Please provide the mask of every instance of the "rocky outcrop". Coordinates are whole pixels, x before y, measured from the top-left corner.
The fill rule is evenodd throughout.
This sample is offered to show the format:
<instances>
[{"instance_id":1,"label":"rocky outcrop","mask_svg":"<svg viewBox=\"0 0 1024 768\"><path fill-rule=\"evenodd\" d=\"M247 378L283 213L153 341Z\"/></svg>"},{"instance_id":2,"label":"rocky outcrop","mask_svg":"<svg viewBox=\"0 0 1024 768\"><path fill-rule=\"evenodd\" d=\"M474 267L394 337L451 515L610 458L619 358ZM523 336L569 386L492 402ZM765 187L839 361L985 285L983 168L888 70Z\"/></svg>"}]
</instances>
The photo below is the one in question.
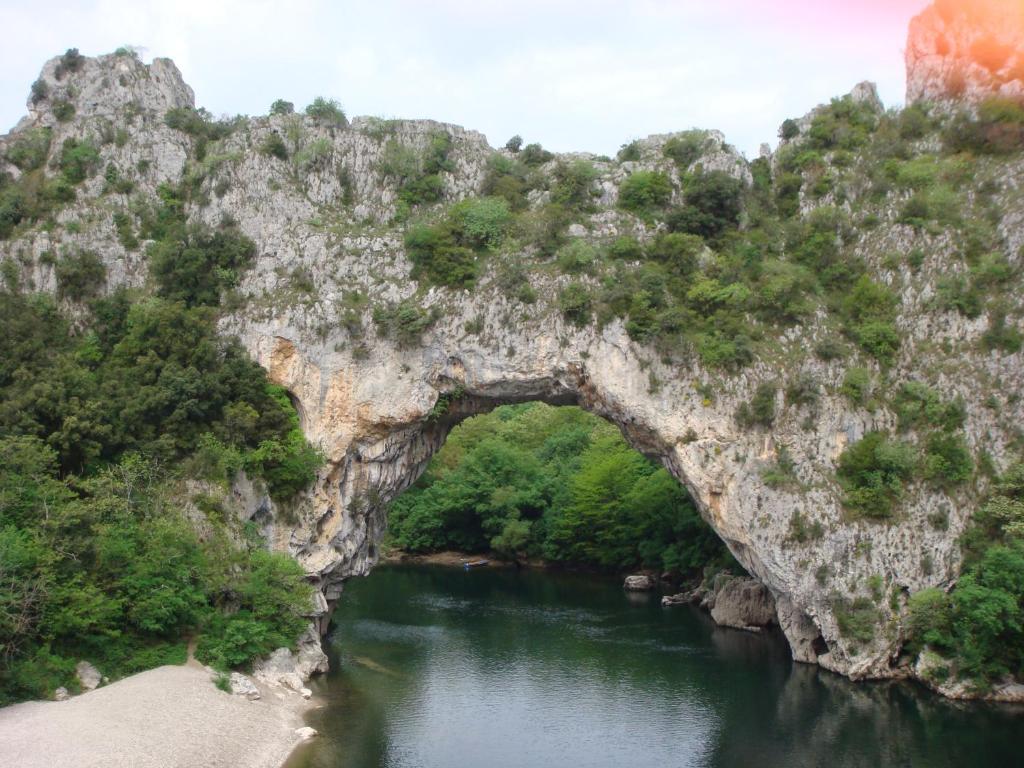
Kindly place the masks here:
<instances>
[{"instance_id":1,"label":"rocky outcrop","mask_svg":"<svg viewBox=\"0 0 1024 768\"><path fill-rule=\"evenodd\" d=\"M694 604L709 611L713 620L721 626L757 632L772 625L781 624L777 610L776 600L769 589L758 580L724 572L715 576L709 584L703 584L689 591L663 597L660 604L664 607ZM794 659L804 661L798 654L806 654L808 660L813 662L818 654L813 642L818 636L812 621L808 621L809 628L814 631L809 654L804 649L804 641L797 632L797 642L793 643Z\"/></svg>"},{"instance_id":2,"label":"rocky outcrop","mask_svg":"<svg viewBox=\"0 0 1024 768\"><path fill-rule=\"evenodd\" d=\"M83 691L91 691L98 687L102 681L102 675L96 667L87 661L79 661L75 668L76 676Z\"/></svg>"},{"instance_id":3,"label":"rocky outcrop","mask_svg":"<svg viewBox=\"0 0 1024 768\"><path fill-rule=\"evenodd\" d=\"M769 353L736 374L708 368L687 351L667 353L631 338L622 318L577 326L559 311L559 295L570 278L545 267L515 278L537 295L534 303L521 302L508 287L507 270L537 257L527 247L491 254L472 291L436 289L412 281L400 222L397 183L380 170L389 146L422 152L439 132L448 136L452 147L441 178L444 204L481 192L494 151L481 134L443 123L356 118L344 129L295 114L242 119L197 160L193 139L163 121L168 107L192 106L192 94L169 61L146 65L127 55L87 59L80 70L57 77L54 61L43 68L48 96L35 102L14 134L0 138L0 158L22 132L43 125L53 131L49 162L56 164L63 141L96 136L101 165L133 179L132 196L107 189L101 173L86 180L50 225L28 228L0 246L0 255L25 287L57 293L53 254L65 249L93 250L107 267L107 289L147 285L145 249L128 249L118 237L115 214L155 203L159 186L188 179L197 201L188 209L192 222L214 227L229 219L257 244L257 261L241 280L222 323L293 397L305 433L327 458L316 484L286 515L242 477L235 487L237 502L274 548L294 555L319 591L310 616L321 631L348 578L367 574L379 558L389 502L415 482L454 424L499 405L533 400L578 405L618 425L631 445L661 463L689 492L703 516L765 592L743 594L744 604L766 610L769 593L795 657L858 678L894 676L906 595L953 581L961 563L957 540L971 513L974 489L961 494L918 483L907 488L898 518L889 525L847 517L834 471L843 449L871 430L893 428L897 417L883 404L867 410L841 394L846 363L814 355L813 348L836 332L825 312L778 332ZM891 255L909 252L916 236L891 207L869 209L876 223L851 236L849 250L881 280L900 292L900 348L884 375L887 381L930 381L947 398L963 398L967 445L1005 467L1024 415L1022 354L989 351L980 344L987 322L927 310L961 245L946 237L930 237L919 270L904 275L885 266ZM671 135L638 141L640 159L623 162L587 155L562 156L531 171L550 181L559 160L587 159L595 170L593 210L578 215L568 231L598 244L626 234L648 243L655 233L648 223L616 207L618 184L636 170L661 170L672 180L674 201L683 199L679 167L662 152ZM800 374L819 382L820 395L814 405L788 403L779 391L771 429L739 425L734 415L763 381L783 383ZM1002 170L1008 190L989 193L1006 213L998 228L1013 267L1019 266L1021 203L1010 190L1024 186L1024 169L1010 161ZM433 321L416 339L397 339L373 321L374 311L411 298ZM844 637L836 614L838 599L874 599L880 630L868 644ZM301 691L303 674L323 666L312 635L297 658L278 653L256 672ZM750 164L710 131L690 167L714 167L750 183ZM793 468L793 483L768 483L763 477L784 452ZM915 93L924 99L932 81L924 57L915 57ZM258 150L274 133L288 138L288 161ZM57 120L57 100L74 101L74 119ZM529 200L535 208L551 195L542 183ZM853 94L862 104L878 98L866 85ZM17 179L20 169L1 158L0 171ZM868 583L880 583L885 599L873 598ZM795 537L794 522L816 533ZM596 290L596 277L578 280Z\"/></svg>"},{"instance_id":4,"label":"rocky outcrop","mask_svg":"<svg viewBox=\"0 0 1024 768\"><path fill-rule=\"evenodd\" d=\"M712 601L710 601L712 618L718 625L753 631L759 631L763 628L776 623L775 601L769 590L760 582L753 579L738 577L716 578Z\"/></svg>"},{"instance_id":5,"label":"rocky outcrop","mask_svg":"<svg viewBox=\"0 0 1024 768\"><path fill-rule=\"evenodd\" d=\"M258 688L252 679L243 674L236 672L231 672L229 681L230 692L234 695L240 696L251 701L261 699L261 694Z\"/></svg>"},{"instance_id":6,"label":"rocky outcrop","mask_svg":"<svg viewBox=\"0 0 1024 768\"><path fill-rule=\"evenodd\" d=\"M306 698L310 698L312 692L304 685L309 676L310 666L297 660L295 655L287 648L279 648L267 657L256 662L253 668L253 676L259 681L269 685L279 686L299 694ZM326 665L323 670L315 671L326 671Z\"/></svg>"},{"instance_id":7,"label":"rocky outcrop","mask_svg":"<svg viewBox=\"0 0 1024 768\"><path fill-rule=\"evenodd\" d=\"M1024 6L1015 0L938 0L911 21L905 54L907 75L907 103L958 100L976 101L994 95L1024 99Z\"/></svg>"}]
</instances>

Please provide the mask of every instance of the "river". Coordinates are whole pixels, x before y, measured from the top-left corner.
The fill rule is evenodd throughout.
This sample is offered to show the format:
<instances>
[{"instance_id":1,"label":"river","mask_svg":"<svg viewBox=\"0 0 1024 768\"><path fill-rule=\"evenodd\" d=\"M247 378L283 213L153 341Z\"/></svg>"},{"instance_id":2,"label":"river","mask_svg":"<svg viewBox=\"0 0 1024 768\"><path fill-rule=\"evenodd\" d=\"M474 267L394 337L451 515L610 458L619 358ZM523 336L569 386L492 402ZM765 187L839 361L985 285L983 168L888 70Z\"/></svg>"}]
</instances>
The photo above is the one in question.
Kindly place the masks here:
<instances>
[{"instance_id":1,"label":"river","mask_svg":"<svg viewBox=\"0 0 1024 768\"><path fill-rule=\"evenodd\" d=\"M468 571L432 566L386 566L347 586L328 642L332 671L313 686L324 704L307 719L322 735L295 753L287 768L520 768L689 767L826 768L904 766L915 768L1024 765L1024 711L1014 707L948 702L909 683L854 683L814 667L792 663L782 635L759 635L716 627L704 613L688 606L662 610L656 595L624 593L617 582L591 575L488 569Z\"/></svg>"}]
</instances>

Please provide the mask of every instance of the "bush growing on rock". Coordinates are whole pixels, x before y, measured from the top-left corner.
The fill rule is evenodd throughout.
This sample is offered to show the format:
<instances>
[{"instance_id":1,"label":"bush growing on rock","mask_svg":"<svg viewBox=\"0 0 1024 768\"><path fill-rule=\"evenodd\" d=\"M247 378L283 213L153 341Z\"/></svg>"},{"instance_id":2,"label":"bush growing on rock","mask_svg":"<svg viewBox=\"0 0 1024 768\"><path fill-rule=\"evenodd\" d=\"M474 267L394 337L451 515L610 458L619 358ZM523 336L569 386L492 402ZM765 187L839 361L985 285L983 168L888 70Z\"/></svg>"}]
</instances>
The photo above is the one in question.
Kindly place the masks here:
<instances>
[{"instance_id":1,"label":"bush growing on rock","mask_svg":"<svg viewBox=\"0 0 1024 768\"><path fill-rule=\"evenodd\" d=\"M965 561L963 571L954 589L948 594L936 589L927 589L912 595L909 603L908 632L910 649L918 653L926 646L952 662L954 677L973 681L975 688L982 690L1009 674L1020 677L1024 670L1024 628L1020 619L1024 608L1024 508L1021 464L1013 465L996 485L995 493L975 514L962 540Z\"/></svg>"},{"instance_id":2,"label":"bush growing on rock","mask_svg":"<svg viewBox=\"0 0 1024 768\"><path fill-rule=\"evenodd\" d=\"M769 427L773 424L775 417L775 403L778 386L772 382L762 382L757 387L750 401L740 405L736 412L735 417L738 424L743 427L750 428L759 426L764 427Z\"/></svg>"},{"instance_id":3,"label":"bush growing on rock","mask_svg":"<svg viewBox=\"0 0 1024 768\"><path fill-rule=\"evenodd\" d=\"M837 474L844 489L843 505L853 515L874 520L883 520L891 518L902 495L904 481L911 478L917 463L913 449L907 444L891 440L885 432L876 431L865 434L859 441L847 447L840 456Z\"/></svg>"},{"instance_id":4,"label":"bush growing on rock","mask_svg":"<svg viewBox=\"0 0 1024 768\"><path fill-rule=\"evenodd\" d=\"M288 160L288 154L287 146L281 136L275 132L270 132L260 144L260 152L264 155L277 158L281 160Z\"/></svg>"},{"instance_id":5,"label":"bush growing on rock","mask_svg":"<svg viewBox=\"0 0 1024 768\"><path fill-rule=\"evenodd\" d=\"M406 300L392 305L375 307L372 314L374 322L382 334L387 337L394 338L400 346L410 346L419 342L422 333L436 321L437 316L434 312L425 310L419 307L411 300Z\"/></svg>"},{"instance_id":6,"label":"bush growing on rock","mask_svg":"<svg viewBox=\"0 0 1024 768\"><path fill-rule=\"evenodd\" d=\"M313 118L318 121L331 126L344 127L348 125L347 118L344 111L337 100L327 99L318 95L313 102L306 107L305 111L306 115Z\"/></svg>"},{"instance_id":7,"label":"bush growing on rock","mask_svg":"<svg viewBox=\"0 0 1024 768\"><path fill-rule=\"evenodd\" d=\"M55 267L55 273L59 296L77 301L96 295L105 283L106 269L98 256L89 250L64 254Z\"/></svg>"},{"instance_id":8,"label":"bush growing on rock","mask_svg":"<svg viewBox=\"0 0 1024 768\"><path fill-rule=\"evenodd\" d=\"M592 297L586 287L580 283L574 282L566 286L559 294L559 306L564 317L572 324L581 327L587 325L591 319L592 309Z\"/></svg>"},{"instance_id":9,"label":"bush growing on rock","mask_svg":"<svg viewBox=\"0 0 1024 768\"><path fill-rule=\"evenodd\" d=\"M272 115L288 115L294 113L294 105L292 102L281 99L277 99L271 105L269 113Z\"/></svg>"},{"instance_id":10,"label":"bush growing on rock","mask_svg":"<svg viewBox=\"0 0 1024 768\"><path fill-rule=\"evenodd\" d=\"M85 61L85 57L81 55L77 48L69 48L60 58L55 68L54 76L57 80L61 80L66 74L80 71L83 66Z\"/></svg>"},{"instance_id":11,"label":"bush growing on rock","mask_svg":"<svg viewBox=\"0 0 1024 768\"><path fill-rule=\"evenodd\" d=\"M683 185L684 205L669 215L667 222L670 231L694 234L713 241L738 224L741 207L742 182L721 171L696 173L686 178Z\"/></svg>"},{"instance_id":12,"label":"bush growing on rock","mask_svg":"<svg viewBox=\"0 0 1024 768\"><path fill-rule=\"evenodd\" d=\"M49 154L52 133L51 129L43 127L31 129L21 134L11 143L6 153L6 158L24 172L32 171L43 166Z\"/></svg>"},{"instance_id":13,"label":"bush growing on rock","mask_svg":"<svg viewBox=\"0 0 1024 768\"><path fill-rule=\"evenodd\" d=\"M664 155L674 161L681 173L686 171L701 155L707 136L706 132L698 130L691 130L670 138L665 144L663 148Z\"/></svg>"},{"instance_id":14,"label":"bush growing on rock","mask_svg":"<svg viewBox=\"0 0 1024 768\"><path fill-rule=\"evenodd\" d=\"M652 171L637 171L629 176L622 184L619 191L619 204L621 208L646 218L651 215L657 210L665 207L671 199L672 187L669 178L663 173Z\"/></svg>"}]
</instances>

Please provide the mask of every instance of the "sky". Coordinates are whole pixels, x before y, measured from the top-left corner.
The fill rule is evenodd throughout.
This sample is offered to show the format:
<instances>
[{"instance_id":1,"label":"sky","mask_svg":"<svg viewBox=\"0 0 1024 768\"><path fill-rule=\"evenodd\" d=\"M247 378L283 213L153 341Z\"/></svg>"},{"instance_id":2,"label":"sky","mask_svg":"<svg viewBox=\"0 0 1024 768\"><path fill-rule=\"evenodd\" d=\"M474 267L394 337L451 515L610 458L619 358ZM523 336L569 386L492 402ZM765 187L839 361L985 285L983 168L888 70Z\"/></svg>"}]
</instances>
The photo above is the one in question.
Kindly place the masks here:
<instances>
[{"instance_id":1,"label":"sky","mask_svg":"<svg viewBox=\"0 0 1024 768\"><path fill-rule=\"evenodd\" d=\"M0 51L0 131L9 129L25 114L26 96L44 61L72 46L91 56L128 44L139 48L146 62L157 56L172 58L195 91L197 103L215 114L265 114L273 101L283 97L301 108L319 94L339 101L349 115L434 119L480 130L497 147L515 134L553 150L613 154L622 144L646 135L694 128L716 128L749 157L756 157L761 142L775 144L778 124L848 91L861 80L874 80L887 107L902 104L904 91L903 53L909 19L927 5L927 0L721 0L700 3L681 0L372 0L66 0L0 0L0 29L7 30Z\"/></svg>"}]
</instances>

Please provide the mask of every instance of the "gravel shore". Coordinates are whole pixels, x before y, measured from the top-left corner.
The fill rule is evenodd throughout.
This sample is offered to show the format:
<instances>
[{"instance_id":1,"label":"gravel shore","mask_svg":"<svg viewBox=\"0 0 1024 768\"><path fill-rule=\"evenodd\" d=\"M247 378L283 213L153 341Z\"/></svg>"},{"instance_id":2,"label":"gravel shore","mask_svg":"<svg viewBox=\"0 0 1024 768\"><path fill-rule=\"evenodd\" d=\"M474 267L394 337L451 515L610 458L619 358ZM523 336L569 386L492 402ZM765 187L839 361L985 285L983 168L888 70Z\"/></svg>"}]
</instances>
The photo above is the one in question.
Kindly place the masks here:
<instances>
[{"instance_id":1,"label":"gravel shore","mask_svg":"<svg viewBox=\"0 0 1024 768\"><path fill-rule=\"evenodd\" d=\"M209 673L194 663L183 666L166 666L144 672L62 702L27 702L0 709L0 766L7 768L260 768L280 768L300 739L294 731L303 726L302 714L309 705L296 694L260 685L262 699L254 701L222 692L214 687Z\"/></svg>"}]
</instances>

